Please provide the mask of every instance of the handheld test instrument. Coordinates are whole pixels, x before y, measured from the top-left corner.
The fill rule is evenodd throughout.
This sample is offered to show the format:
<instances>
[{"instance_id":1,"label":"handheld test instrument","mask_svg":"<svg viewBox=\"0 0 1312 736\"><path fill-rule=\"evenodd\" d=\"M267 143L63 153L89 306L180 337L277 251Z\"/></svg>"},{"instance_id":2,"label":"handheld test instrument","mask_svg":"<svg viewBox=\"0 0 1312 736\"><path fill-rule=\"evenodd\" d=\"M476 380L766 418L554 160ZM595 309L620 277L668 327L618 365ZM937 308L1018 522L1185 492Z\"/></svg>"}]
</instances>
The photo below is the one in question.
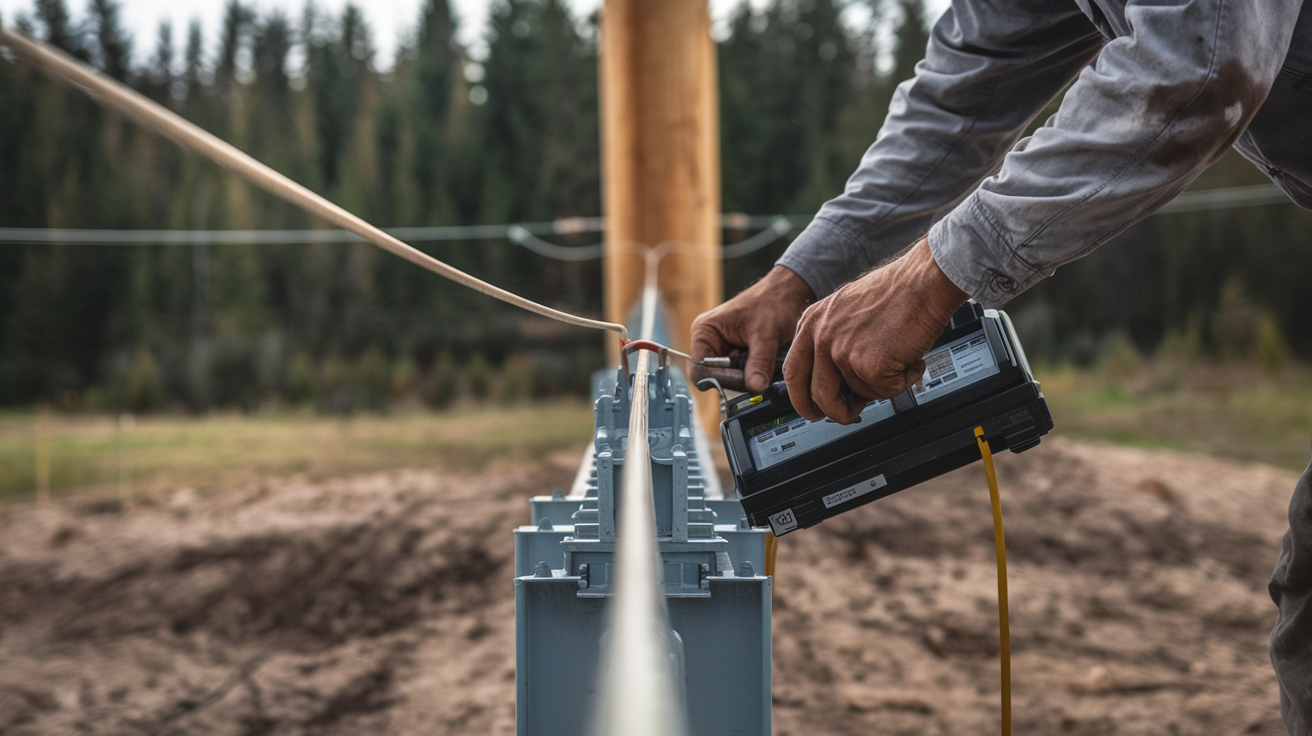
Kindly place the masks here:
<instances>
[{"instance_id":1,"label":"handheld test instrument","mask_svg":"<svg viewBox=\"0 0 1312 736\"><path fill-rule=\"evenodd\" d=\"M828 419L812 422L798 415L789 400L786 383L778 381L759 394L747 394L728 399L721 433L743 507L752 526L769 526L778 537L969 464L982 458L974 430L981 426L991 450L1020 452L1035 446L1055 424L1007 315L970 301L960 308L925 358L925 374L915 386L892 399L869 402L854 424L842 425Z\"/></svg>"}]
</instances>

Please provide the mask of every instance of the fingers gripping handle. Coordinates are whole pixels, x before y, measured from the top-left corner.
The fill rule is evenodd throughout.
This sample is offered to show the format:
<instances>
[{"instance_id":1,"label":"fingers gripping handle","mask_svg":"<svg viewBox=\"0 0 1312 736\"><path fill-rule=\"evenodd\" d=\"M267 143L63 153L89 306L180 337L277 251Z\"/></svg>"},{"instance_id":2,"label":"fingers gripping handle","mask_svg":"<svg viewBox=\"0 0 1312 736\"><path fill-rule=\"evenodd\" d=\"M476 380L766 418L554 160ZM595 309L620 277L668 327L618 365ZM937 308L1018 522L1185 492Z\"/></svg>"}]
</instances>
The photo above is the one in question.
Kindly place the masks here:
<instances>
[{"instance_id":1,"label":"fingers gripping handle","mask_svg":"<svg viewBox=\"0 0 1312 736\"><path fill-rule=\"evenodd\" d=\"M706 378L714 378L724 390L748 391L746 384L747 368L749 361L749 351L735 349L726 356L713 356L691 363L692 378L696 383ZM786 352L781 352L776 356L768 384L784 380L783 373Z\"/></svg>"}]
</instances>

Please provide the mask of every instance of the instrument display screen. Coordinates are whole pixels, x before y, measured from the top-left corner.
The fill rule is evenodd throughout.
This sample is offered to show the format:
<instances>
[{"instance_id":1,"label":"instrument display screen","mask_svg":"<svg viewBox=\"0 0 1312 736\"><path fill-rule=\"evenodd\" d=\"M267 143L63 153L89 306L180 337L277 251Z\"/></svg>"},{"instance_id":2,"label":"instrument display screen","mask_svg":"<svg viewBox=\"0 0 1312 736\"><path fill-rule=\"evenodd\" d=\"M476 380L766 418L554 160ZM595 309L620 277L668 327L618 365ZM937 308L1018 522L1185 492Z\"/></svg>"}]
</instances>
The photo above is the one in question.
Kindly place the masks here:
<instances>
[{"instance_id":1,"label":"instrument display screen","mask_svg":"<svg viewBox=\"0 0 1312 736\"><path fill-rule=\"evenodd\" d=\"M828 419L813 423L792 412L749 427L743 433L757 471L763 470L858 431L894 415L894 406L890 401L880 400L868 404L861 414L858 422L845 426ZM925 356L926 370L920 381L911 389L917 403L922 405L998 373L999 369L984 331L980 330L936 349Z\"/></svg>"},{"instance_id":2,"label":"instrument display screen","mask_svg":"<svg viewBox=\"0 0 1312 736\"><path fill-rule=\"evenodd\" d=\"M842 425L828 419L816 422L810 421L793 412L747 429L745 433L756 469L762 470L869 426L895 414L890 401L877 401L870 404L862 411L859 421L849 425Z\"/></svg>"}]
</instances>

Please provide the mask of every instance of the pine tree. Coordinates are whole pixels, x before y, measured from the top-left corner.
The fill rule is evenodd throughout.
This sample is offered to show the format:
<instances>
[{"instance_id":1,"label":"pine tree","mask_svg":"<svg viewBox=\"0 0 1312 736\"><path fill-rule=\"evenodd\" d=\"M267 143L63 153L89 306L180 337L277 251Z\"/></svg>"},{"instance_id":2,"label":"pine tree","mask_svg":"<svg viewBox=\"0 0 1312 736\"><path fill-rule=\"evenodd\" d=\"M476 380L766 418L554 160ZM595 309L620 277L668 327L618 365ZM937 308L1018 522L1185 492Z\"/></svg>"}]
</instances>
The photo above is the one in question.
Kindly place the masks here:
<instances>
[{"instance_id":1,"label":"pine tree","mask_svg":"<svg viewBox=\"0 0 1312 736\"><path fill-rule=\"evenodd\" d=\"M199 93L202 84L201 77L203 69L203 40L200 23L192 20L188 28L188 34L184 60L184 69L183 80L186 86L187 98L191 99L192 95Z\"/></svg>"},{"instance_id":2,"label":"pine tree","mask_svg":"<svg viewBox=\"0 0 1312 736\"><path fill-rule=\"evenodd\" d=\"M721 146L725 170L735 172L733 177L725 176L725 210L766 212L813 211L822 201L839 193L852 163L833 160L841 115L853 99L854 57L849 36L840 19L841 6L832 0L777 0L759 11L744 2L730 19L730 38L721 44Z\"/></svg>"},{"instance_id":3,"label":"pine tree","mask_svg":"<svg viewBox=\"0 0 1312 736\"><path fill-rule=\"evenodd\" d=\"M462 84L461 73L463 54L456 38L456 26L447 0L427 0L423 11L409 79L412 103L409 112L412 117L415 148L413 171L420 204L418 215L422 224L449 224L455 221L456 215L448 188L455 182L446 169L451 153L447 133L452 116L453 100Z\"/></svg>"},{"instance_id":4,"label":"pine tree","mask_svg":"<svg viewBox=\"0 0 1312 736\"><path fill-rule=\"evenodd\" d=\"M155 50L147 68L143 70L138 83L139 89L157 102L169 106L173 104L172 94L176 76L174 68L174 46L171 22L162 22L158 28Z\"/></svg>"},{"instance_id":5,"label":"pine tree","mask_svg":"<svg viewBox=\"0 0 1312 736\"><path fill-rule=\"evenodd\" d=\"M901 16L895 34L893 78L898 81L909 79L914 76L914 67L925 55L929 38L926 23L924 0L897 0Z\"/></svg>"},{"instance_id":6,"label":"pine tree","mask_svg":"<svg viewBox=\"0 0 1312 736\"><path fill-rule=\"evenodd\" d=\"M81 59L89 58L85 46L73 25L64 0L36 0L37 18L43 27L45 41Z\"/></svg>"},{"instance_id":7,"label":"pine tree","mask_svg":"<svg viewBox=\"0 0 1312 736\"><path fill-rule=\"evenodd\" d=\"M96 42L96 55L99 67L108 75L121 81L126 80L130 71L132 42L120 20L120 6L113 0L91 0L90 7L91 21Z\"/></svg>"}]
</instances>

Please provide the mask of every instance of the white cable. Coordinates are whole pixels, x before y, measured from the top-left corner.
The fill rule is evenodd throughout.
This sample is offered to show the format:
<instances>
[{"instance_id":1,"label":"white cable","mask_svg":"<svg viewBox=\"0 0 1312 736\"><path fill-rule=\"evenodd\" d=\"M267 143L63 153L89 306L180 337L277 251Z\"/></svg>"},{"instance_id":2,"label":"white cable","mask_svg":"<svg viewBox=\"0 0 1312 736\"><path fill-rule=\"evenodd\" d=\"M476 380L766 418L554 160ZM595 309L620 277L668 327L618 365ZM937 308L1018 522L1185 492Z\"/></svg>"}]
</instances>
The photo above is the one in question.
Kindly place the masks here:
<instances>
[{"instance_id":1,"label":"white cable","mask_svg":"<svg viewBox=\"0 0 1312 736\"><path fill-rule=\"evenodd\" d=\"M785 216L776 216L766 229L744 240L735 243L724 245L721 250L721 259L727 260L744 256L759 250L777 241L792 229L792 223Z\"/></svg>"},{"instance_id":2,"label":"white cable","mask_svg":"<svg viewBox=\"0 0 1312 736\"><path fill-rule=\"evenodd\" d=\"M0 42L15 54L42 71L78 87L104 104L137 122L151 128L262 188L398 256L471 289L534 313L568 324L615 332L627 341L627 329L620 324L584 318L547 307L471 276L410 246L282 175L236 148L138 93L44 44L10 32L0 26Z\"/></svg>"},{"instance_id":3,"label":"white cable","mask_svg":"<svg viewBox=\"0 0 1312 736\"><path fill-rule=\"evenodd\" d=\"M512 225L507 228L506 235L512 242L542 256L562 261L580 261L597 259L604 255L604 246L600 244L585 246L567 247L551 243L541 239L520 225Z\"/></svg>"},{"instance_id":4,"label":"white cable","mask_svg":"<svg viewBox=\"0 0 1312 736\"><path fill-rule=\"evenodd\" d=\"M60 243L100 245L165 245L292 244L358 242L360 238L352 233L336 229L188 230L136 229L0 228L0 242L22 244ZM604 231L604 219L572 217L548 222L454 226L431 226L384 228L393 237L411 241L474 240L507 238L529 250L545 257L568 261L582 261L603 257L603 245L565 247L543 240L538 234L570 234ZM1265 184L1183 192L1152 215L1241 207L1292 203L1286 194L1274 185ZM769 245L797 226L810 220L810 216L752 216L724 214L721 220L725 227L763 227L761 231L746 239L722 246L721 258L727 260L747 255Z\"/></svg>"},{"instance_id":5,"label":"white cable","mask_svg":"<svg viewBox=\"0 0 1312 736\"><path fill-rule=\"evenodd\" d=\"M338 243L361 242L361 238L353 233L337 229L264 229L238 230L104 229L0 227L0 243L22 244L137 245L253 245ZM536 232L567 233L592 232L591 228L564 230L558 225L565 220L552 223L517 223L506 225L438 226L383 228L384 232L396 238L413 242L506 239L538 255L560 261L575 262L593 260L603 257L606 244L564 246L544 240ZM723 246L720 257L725 260L745 256L775 242L793 228L787 218L778 215L766 229L742 241ZM595 218L579 218L590 224Z\"/></svg>"},{"instance_id":6,"label":"white cable","mask_svg":"<svg viewBox=\"0 0 1312 736\"><path fill-rule=\"evenodd\" d=\"M64 243L102 245L247 245L362 242L356 234L337 229L223 229L219 230L31 228L14 228L0 227L0 242L37 244L48 243ZM520 228L527 232L556 232L555 223L532 222L508 225L433 226L382 228L391 236L411 242L420 241L481 240L507 238L509 228Z\"/></svg>"}]
</instances>

